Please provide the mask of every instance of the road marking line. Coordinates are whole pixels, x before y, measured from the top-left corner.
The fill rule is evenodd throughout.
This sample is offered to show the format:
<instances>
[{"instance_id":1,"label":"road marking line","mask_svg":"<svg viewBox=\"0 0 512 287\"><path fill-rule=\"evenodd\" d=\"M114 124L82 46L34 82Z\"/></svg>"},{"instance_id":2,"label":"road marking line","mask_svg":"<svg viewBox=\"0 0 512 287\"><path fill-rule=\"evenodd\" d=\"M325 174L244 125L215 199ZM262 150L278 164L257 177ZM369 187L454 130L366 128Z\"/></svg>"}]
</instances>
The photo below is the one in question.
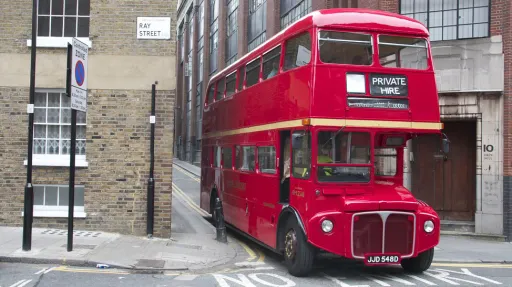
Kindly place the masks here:
<instances>
[{"instance_id":1,"label":"road marking line","mask_svg":"<svg viewBox=\"0 0 512 287\"><path fill-rule=\"evenodd\" d=\"M189 275L183 274L185 275L180 275L174 278L174 280L186 281L190 281L193 280L199 276L197 275Z\"/></svg>"},{"instance_id":2,"label":"road marking line","mask_svg":"<svg viewBox=\"0 0 512 287\"><path fill-rule=\"evenodd\" d=\"M243 242L237 239L236 240L245 250L249 255L248 261L252 261L253 260L257 257L254 251L247 245Z\"/></svg>"},{"instance_id":3,"label":"road marking line","mask_svg":"<svg viewBox=\"0 0 512 287\"><path fill-rule=\"evenodd\" d=\"M56 267L52 267L52 268L47 269L49 270L44 271L44 274L46 274L54 270Z\"/></svg>"},{"instance_id":4,"label":"road marking line","mask_svg":"<svg viewBox=\"0 0 512 287\"><path fill-rule=\"evenodd\" d=\"M259 257L258 262L264 262L265 256L263 252L259 250L258 249Z\"/></svg>"},{"instance_id":5,"label":"road marking line","mask_svg":"<svg viewBox=\"0 0 512 287\"><path fill-rule=\"evenodd\" d=\"M172 183L172 186L177 195L178 195L191 207L199 213L204 216L210 216L207 212L201 209L198 205L194 203L192 199L187 195L174 183Z\"/></svg>"},{"instance_id":6,"label":"road marking line","mask_svg":"<svg viewBox=\"0 0 512 287\"><path fill-rule=\"evenodd\" d=\"M443 267L447 267L476 268L496 268L507 269L512 268L512 264L508 264L490 263L433 263L430 265L434 266Z\"/></svg>"},{"instance_id":7,"label":"road marking line","mask_svg":"<svg viewBox=\"0 0 512 287\"><path fill-rule=\"evenodd\" d=\"M33 274L37 275L43 272L49 268L43 268L43 269Z\"/></svg>"},{"instance_id":8,"label":"road marking line","mask_svg":"<svg viewBox=\"0 0 512 287\"><path fill-rule=\"evenodd\" d=\"M405 274L408 276L419 281L429 285L432 286L436 286L438 285L432 282L417 276L413 275Z\"/></svg>"},{"instance_id":9,"label":"road marking line","mask_svg":"<svg viewBox=\"0 0 512 287\"><path fill-rule=\"evenodd\" d=\"M128 275L131 273L124 271L118 271L101 269L99 270L92 269L76 268L69 268L65 266L61 266L53 269L54 271L67 272L86 273L106 274L113 274Z\"/></svg>"},{"instance_id":10,"label":"road marking line","mask_svg":"<svg viewBox=\"0 0 512 287\"><path fill-rule=\"evenodd\" d=\"M24 280L21 280L10 286L11 287L22 287L26 285L27 284L33 280L28 280L22 279Z\"/></svg>"},{"instance_id":11,"label":"road marking line","mask_svg":"<svg viewBox=\"0 0 512 287\"><path fill-rule=\"evenodd\" d=\"M176 164L173 164L173 165L176 169L190 177L195 180L195 181L200 182L200 178L195 175L187 171L180 167Z\"/></svg>"}]
</instances>

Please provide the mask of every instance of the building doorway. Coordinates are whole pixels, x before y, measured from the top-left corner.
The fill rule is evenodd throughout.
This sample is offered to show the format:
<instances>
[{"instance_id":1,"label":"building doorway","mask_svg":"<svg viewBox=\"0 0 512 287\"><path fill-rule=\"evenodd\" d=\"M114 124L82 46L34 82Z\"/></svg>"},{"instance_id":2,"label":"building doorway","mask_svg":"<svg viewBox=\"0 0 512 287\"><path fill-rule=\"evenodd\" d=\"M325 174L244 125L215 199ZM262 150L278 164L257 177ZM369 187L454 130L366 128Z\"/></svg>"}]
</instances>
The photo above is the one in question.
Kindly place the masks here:
<instances>
[{"instance_id":1,"label":"building doorway","mask_svg":"<svg viewBox=\"0 0 512 287\"><path fill-rule=\"evenodd\" d=\"M476 134L477 124L475 120L467 121L448 121L444 123L444 132L451 142L449 154L445 157L441 152L440 136L421 136L412 140L413 159L411 163L412 173L412 191L415 196L433 207L439 215L441 220L458 221L473 221L476 208Z\"/></svg>"}]
</instances>

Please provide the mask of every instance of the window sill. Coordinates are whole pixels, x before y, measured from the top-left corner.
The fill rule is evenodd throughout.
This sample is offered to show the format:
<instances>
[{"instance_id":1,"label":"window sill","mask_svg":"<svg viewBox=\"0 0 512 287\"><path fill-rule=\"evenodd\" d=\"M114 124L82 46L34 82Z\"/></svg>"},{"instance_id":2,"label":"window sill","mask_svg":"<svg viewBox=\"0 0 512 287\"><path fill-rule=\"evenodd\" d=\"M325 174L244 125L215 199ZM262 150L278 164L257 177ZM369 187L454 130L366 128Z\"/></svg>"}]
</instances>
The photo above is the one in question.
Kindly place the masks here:
<instances>
[{"instance_id":1,"label":"window sill","mask_svg":"<svg viewBox=\"0 0 512 287\"><path fill-rule=\"evenodd\" d=\"M66 211L61 211L53 210L55 211L43 210L39 210L35 209L38 207L34 207L33 216L34 217L58 218L67 218L68 216L68 212ZM77 211L75 210L73 218L86 218L87 216L86 212L81 211ZM20 216L24 216L24 212L22 212Z\"/></svg>"},{"instance_id":2,"label":"window sill","mask_svg":"<svg viewBox=\"0 0 512 287\"><path fill-rule=\"evenodd\" d=\"M67 43L72 43L72 38L74 37L37 37L37 47L46 48L67 48ZM90 38L77 37L79 38L76 38L86 44L89 48L92 48L92 43L90 39ZM32 40L28 38L27 43L27 47L32 47Z\"/></svg>"},{"instance_id":3,"label":"window sill","mask_svg":"<svg viewBox=\"0 0 512 287\"><path fill-rule=\"evenodd\" d=\"M40 156L34 155L33 158L32 165L34 166L65 167L69 167L70 163L70 156L60 155L48 155ZM89 167L88 163L84 155L79 155L75 157L75 167ZM28 161L24 160L25 167L28 163Z\"/></svg>"}]
</instances>

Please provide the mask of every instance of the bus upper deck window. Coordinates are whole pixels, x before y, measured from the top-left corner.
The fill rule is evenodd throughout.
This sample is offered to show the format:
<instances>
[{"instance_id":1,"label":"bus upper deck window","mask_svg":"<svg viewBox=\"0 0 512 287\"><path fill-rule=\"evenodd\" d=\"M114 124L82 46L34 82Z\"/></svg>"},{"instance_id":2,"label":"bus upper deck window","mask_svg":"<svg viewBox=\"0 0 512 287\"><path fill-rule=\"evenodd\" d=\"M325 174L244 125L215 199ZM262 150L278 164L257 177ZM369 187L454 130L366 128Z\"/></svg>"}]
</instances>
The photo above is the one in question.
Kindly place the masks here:
<instances>
[{"instance_id":1,"label":"bus upper deck window","mask_svg":"<svg viewBox=\"0 0 512 287\"><path fill-rule=\"evenodd\" d=\"M427 59L427 43L425 39L408 37L404 37L384 35L379 35L379 60L381 65L385 67L407 68L424 70L428 68Z\"/></svg>"},{"instance_id":2,"label":"bus upper deck window","mask_svg":"<svg viewBox=\"0 0 512 287\"><path fill-rule=\"evenodd\" d=\"M330 31L320 31L319 36L320 58L323 63L329 63L359 65L372 65L372 57L373 51L372 46L371 35L359 33L336 32Z\"/></svg>"}]
</instances>

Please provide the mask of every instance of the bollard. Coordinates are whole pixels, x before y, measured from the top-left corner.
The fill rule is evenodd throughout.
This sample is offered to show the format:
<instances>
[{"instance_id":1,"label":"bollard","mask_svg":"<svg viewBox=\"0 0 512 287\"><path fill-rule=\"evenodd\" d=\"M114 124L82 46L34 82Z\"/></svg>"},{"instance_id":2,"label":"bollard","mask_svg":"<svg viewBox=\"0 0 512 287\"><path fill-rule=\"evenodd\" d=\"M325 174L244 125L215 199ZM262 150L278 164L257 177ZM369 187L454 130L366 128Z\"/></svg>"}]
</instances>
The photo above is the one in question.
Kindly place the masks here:
<instances>
[{"instance_id":1,"label":"bollard","mask_svg":"<svg viewBox=\"0 0 512 287\"><path fill-rule=\"evenodd\" d=\"M219 198L216 199L215 208L217 222L215 222L217 234L217 236L216 240L220 242L227 243L227 237L225 224L223 216L223 211L221 202Z\"/></svg>"}]
</instances>

